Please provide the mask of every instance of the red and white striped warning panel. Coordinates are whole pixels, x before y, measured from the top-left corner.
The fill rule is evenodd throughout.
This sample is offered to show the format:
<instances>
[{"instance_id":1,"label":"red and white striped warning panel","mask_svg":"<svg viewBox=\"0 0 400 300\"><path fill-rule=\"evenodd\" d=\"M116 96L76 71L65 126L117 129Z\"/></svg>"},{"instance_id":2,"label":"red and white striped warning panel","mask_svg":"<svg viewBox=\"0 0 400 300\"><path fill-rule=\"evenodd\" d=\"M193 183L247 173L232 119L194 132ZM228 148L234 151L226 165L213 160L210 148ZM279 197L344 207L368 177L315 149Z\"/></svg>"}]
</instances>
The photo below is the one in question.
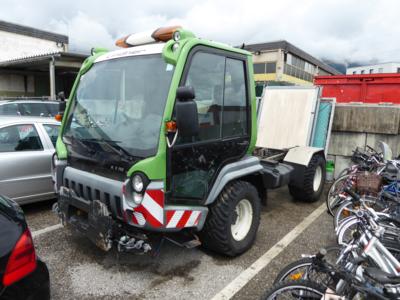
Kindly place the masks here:
<instances>
[{"instance_id":1,"label":"red and white striped warning panel","mask_svg":"<svg viewBox=\"0 0 400 300\"><path fill-rule=\"evenodd\" d=\"M191 210L169 210L171 211L166 211L166 228L178 228L193 227L198 225L200 217L201 217L201 211Z\"/></svg>"},{"instance_id":2,"label":"red and white striped warning panel","mask_svg":"<svg viewBox=\"0 0 400 300\"><path fill-rule=\"evenodd\" d=\"M133 215L132 219L133 223L141 226L145 225L146 221L153 227L158 228L163 226L164 222L164 194L163 190L147 190L144 195L143 201L138 207L134 208Z\"/></svg>"},{"instance_id":3,"label":"red and white striped warning panel","mask_svg":"<svg viewBox=\"0 0 400 300\"><path fill-rule=\"evenodd\" d=\"M133 209L132 218L133 224L143 226L147 223L154 228L159 228L163 227L168 228L177 228L194 227L198 225L202 212L201 210L166 210L164 216L164 191L161 189L156 189L152 190L150 189L145 192L142 204Z\"/></svg>"}]
</instances>

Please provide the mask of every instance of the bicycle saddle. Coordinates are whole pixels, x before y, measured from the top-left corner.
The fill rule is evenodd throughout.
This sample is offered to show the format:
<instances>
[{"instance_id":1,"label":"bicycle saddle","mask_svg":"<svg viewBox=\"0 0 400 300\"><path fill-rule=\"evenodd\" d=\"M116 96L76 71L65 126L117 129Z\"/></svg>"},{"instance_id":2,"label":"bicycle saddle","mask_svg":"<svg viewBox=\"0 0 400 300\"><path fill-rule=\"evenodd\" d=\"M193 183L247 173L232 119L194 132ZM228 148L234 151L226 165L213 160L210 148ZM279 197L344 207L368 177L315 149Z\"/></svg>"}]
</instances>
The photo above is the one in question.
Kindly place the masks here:
<instances>
[{"instance_id":1,"label":"bicycle saddle","mask_svg":"<svg viewBox=\"0 0 400 300\"><path fill-rule=\"evenodd\" d=\"M400 276L393 275L385 272L377 268L367 267L364 270L364 274L371 278L372 279L382 284L400 284Z\"/></svg>"}]
</instances>

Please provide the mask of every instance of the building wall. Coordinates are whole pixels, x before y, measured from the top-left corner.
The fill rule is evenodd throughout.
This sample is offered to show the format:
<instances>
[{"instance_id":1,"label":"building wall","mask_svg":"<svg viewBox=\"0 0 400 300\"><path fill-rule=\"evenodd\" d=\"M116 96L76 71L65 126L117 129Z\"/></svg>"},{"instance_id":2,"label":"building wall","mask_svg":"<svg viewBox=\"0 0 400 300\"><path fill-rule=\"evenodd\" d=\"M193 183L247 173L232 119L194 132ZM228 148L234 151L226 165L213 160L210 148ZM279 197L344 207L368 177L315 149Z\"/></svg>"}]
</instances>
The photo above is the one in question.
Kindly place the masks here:
<instances>
[{"instance_id":1,"label":"building wall","mask_svg":"<svg viewBox=\"0 0 400 300\"><path fill-rule=\"evenodd\" d=\"M366 74L387 73L400 73L400 63L386 63L384 64L368 65L349 68L348 67L345 73L349 75L354 74Z\"/></svg>"},{"instance_id":2,"label":"building wall","mask_svg":"<svg viewBox=\"0 0 400 300\"><path fill-rule=\"evenodd\" d=\"M25 96L33 96L35 93L35 80L33 75L29 75L7 74L0 74L0 96L7 96L11 97L24 95Z\"/></svg>"},{"instance_id":3,"label":"building wall","mask_svg":"<svg viewBox=\"0 0 400 300\"><path fill-rule=\"evenodd\" d=\"M255 81L261 83L267 81L285 82L296 85L308 86L313 84L313 79L315 75L330 74L305 60L293 55L290 53L286 53L281 49L267 51L259 54L253 53L254 72L255 71L254 77ZM265 72L259 72L264 66ZM273 64L274 70L271 70L271 64Z\"/></svg>"},{"instance_id":4,"label":"building wall","mask_svg":"<svg viewBox=\"0 0 400 300\"><path fill-rule=\"evenodd\" d=\"M10 59L33 55L59 51L67 51L67 45L63 44L57 44L56 42L32 37L13 33L2 31L0 31L0 61L10 60Z\"/></svg>"}]
</instances>

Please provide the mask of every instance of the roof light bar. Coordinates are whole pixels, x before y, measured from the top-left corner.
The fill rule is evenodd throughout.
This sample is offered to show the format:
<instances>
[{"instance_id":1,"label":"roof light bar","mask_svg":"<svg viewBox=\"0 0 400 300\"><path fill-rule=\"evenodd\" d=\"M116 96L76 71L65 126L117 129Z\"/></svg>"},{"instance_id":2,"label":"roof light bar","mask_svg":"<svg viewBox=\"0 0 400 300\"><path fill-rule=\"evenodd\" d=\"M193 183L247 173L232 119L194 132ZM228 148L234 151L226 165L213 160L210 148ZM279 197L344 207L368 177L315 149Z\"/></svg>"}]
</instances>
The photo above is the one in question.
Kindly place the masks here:
<instances>
[{"instance_id":1,"label":"roof light bar","mask_svg":"<svg viewBox=\"0 0 400 300\"><path fill-rule=\"evenodd\" d=\"M172 38L176 39L177 37L179 40L179 35L174 34L177 30L181 28L181 26L170 26L164 27L159 28L154 31L149 31L131 34L125 37L121 38L116 41L116 46L120 47L125 48L142 45L158 42L166 42Z\"/></svg>"}]
</instances>

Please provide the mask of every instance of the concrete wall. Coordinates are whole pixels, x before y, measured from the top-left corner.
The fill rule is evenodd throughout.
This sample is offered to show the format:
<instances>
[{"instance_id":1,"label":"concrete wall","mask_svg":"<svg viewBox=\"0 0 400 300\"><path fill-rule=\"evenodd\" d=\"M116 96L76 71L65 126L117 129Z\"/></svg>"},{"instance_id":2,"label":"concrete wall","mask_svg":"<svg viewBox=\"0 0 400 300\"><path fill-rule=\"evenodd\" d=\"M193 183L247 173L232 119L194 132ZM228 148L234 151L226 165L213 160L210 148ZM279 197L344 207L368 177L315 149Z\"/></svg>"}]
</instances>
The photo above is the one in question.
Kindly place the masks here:
<instances>
[{"instance_id":1,"label":"concrete wall","mask_svg":"<svg viewBox=\"0 0 400 300\"><path fill-rule=\"evenodd\" d=\"M269 62L273 62L277 61L279 57L278 52L278 50L274 50L274 51L265 52L258 54L260 55L253 54L253 63L260 63Z\"/></svg>"},{"instance_id":2,"label":"concrete wall","mask_svg":"<svg viewBox=\"0 0 400 300\"><path fill-rule=\"evenodd\" d=\"M361 105L350 105L340 104L336 105L331 137L328 153L328 159L333 159L335 162L335 177L346 167L351 164L350 158L353 150L357 147L363 148L368 145L378 150L378 141L385 141L391 148L395 156L400 155L400 138L399 134L400 114L400 106Z\"/></svg>"},{"instance_id":3,"label":"concrete wall","mask_svg":"<svg viewBox=\"0 0 400 300\"><path fill-rule=\"evenodd\" d=\"M67 51L66 45L57 44L56 42L23 35L2 31L0 31L0 61L10 60L10 59L33 55L59 51Z\"/></svg>"}]
</instances>

